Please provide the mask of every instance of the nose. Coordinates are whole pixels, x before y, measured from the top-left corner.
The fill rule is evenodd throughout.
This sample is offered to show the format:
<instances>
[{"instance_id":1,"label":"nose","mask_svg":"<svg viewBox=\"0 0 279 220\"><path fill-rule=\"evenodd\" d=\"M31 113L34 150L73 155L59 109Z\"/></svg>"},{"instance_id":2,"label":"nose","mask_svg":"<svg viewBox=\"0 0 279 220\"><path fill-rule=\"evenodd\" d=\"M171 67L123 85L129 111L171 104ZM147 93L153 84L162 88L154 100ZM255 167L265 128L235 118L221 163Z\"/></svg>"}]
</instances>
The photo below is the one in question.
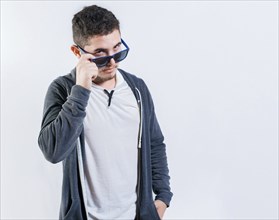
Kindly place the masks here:
<instances>
[{"instance_id":1,"label":"nose","mask_svg":"<svg viewBox=\"0 0 279 220\"><path fill-rule=\"evenodd\" d=\"M114 59L115 58L111 58L107 65L108 66L112 66L116 64L116 63Z\"/></svg>"}]
</instances>

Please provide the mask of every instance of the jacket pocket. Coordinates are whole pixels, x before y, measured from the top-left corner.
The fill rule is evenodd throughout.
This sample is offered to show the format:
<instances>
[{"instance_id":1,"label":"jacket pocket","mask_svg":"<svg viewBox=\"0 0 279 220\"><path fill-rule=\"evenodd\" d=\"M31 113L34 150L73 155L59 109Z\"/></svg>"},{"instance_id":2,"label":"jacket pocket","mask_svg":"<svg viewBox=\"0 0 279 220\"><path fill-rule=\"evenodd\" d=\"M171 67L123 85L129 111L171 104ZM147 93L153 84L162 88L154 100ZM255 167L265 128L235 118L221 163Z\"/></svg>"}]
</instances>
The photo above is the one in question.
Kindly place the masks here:
<instances>
[{"instance_id":1,"label":"jacket pocket","mask_svg":"<svg viewBox=\"0 0 279 220\"><path fill-rule=\"evenodd\" d=\"M65 220L79 220L74 218L75 214L74 214L77 210L78 203L73 201L72 202L69 208L62 219Z\"/></svg>"},{"instance_id":2,"label":"jacket pocket","mask_svg":"<svg viewBox=\"0 0 279 220\"><path fill-rule=\"evenodd\" d=\"M150 213L152 216L154 220L161 220L161 219L158 213L155 205L153 201L148 207L150 211Z\"/></svg>"}]
</instances>

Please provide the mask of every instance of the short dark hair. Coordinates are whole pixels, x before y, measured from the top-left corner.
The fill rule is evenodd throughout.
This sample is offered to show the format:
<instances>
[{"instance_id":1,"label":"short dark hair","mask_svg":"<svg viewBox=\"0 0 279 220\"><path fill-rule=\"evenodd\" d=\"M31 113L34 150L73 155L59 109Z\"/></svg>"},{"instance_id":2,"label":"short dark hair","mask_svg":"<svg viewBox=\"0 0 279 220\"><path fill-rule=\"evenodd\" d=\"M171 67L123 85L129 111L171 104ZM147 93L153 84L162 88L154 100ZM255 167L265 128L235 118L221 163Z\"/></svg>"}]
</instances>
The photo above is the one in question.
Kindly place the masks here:
<instances>
[{"instance_id":1,"label":"short dark hair","mask_svg":"<svg viewBox=\"0 0 279 220\"><path fill-rule=\"evenodd\" d=\"M72 20L73 39L76 44L82 47L88 44L89 38L96 36L100 36L107 35L111 33L115 30L119 30L120 32L119 21L112 12L104 8L94 5L85 7L79 12L75 14Z\"/></svg>"}]
</instances>

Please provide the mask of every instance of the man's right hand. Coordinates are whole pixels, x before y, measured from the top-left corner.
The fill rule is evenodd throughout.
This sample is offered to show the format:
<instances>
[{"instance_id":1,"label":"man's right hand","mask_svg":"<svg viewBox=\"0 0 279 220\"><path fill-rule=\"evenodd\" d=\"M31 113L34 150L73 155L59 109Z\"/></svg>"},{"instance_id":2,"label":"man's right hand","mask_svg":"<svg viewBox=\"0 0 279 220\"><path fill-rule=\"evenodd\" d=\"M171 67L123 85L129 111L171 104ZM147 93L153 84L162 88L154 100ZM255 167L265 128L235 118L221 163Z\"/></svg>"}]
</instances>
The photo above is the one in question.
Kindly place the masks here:
<instances>
[{"instance_id":1,"label":"man's right hand","mask_svg":"<svg viewBox=\"0 0 279 220\"><path fill-rule=\"evenodd\" d=\"M82 54L81 57L80 57L76 67L76 85L79 85L85 88L90 90L92 85L92 81L97 77L98 73L98 68L95 63L88 60L94 58L93 55L89 54Z\"/></svg>"}]
</instances>

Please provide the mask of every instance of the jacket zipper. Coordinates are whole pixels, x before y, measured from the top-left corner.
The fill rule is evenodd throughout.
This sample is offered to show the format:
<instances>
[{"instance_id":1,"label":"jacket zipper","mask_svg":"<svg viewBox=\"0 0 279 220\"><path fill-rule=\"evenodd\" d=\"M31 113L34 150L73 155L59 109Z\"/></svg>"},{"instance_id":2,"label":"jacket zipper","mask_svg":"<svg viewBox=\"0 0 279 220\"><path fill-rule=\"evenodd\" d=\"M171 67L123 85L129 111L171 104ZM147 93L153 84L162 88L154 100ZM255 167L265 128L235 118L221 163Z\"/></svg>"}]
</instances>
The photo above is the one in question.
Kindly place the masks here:
<instances>
[{"instance_id":1,"label":"jacket zipper","mask_svg":"<svg viewBox=\"0 0 279 220\"><path fill-rule=\"evenodd\" d=\"M85 189L85 178L83 166L83 162L81 149L80 142L80 138L78 138L77 144L77 148L78 164L80 177L82 193L84 206L85 206L86 215L86 219L89 220L88 214L87 201L87 197Z\"/></svg>"},{"instance_id":2,"label":"jacket zipper","mask_svg":"<svg viewBox=\"0 0 279 220\"><path fill-rule=\"evenodd\" d=\"M138 102L140 118L139 132L138 139L138 154L137 177L137 194L136 211L136 220L140 220L140 205L141 201L140 197L141 183L141 169L142 165L141 160L141 148L142 130L142 116L143 118L142 109L142 102L141 95L140 91L136 88L135 88L139 96Z\"/></svg>"}]
</instances>

